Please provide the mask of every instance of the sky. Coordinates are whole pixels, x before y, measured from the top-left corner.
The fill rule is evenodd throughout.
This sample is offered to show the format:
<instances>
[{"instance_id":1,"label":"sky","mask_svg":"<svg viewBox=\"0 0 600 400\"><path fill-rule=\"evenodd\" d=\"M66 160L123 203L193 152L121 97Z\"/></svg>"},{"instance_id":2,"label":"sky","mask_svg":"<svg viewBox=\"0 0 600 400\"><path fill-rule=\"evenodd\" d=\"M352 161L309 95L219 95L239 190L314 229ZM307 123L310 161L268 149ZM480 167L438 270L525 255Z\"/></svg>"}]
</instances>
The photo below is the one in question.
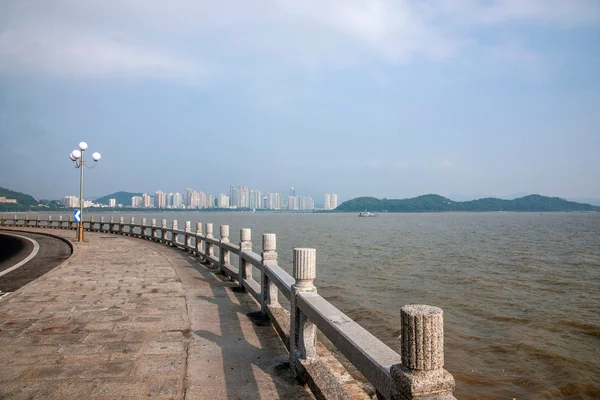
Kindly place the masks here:
<instances>
[{"instance_id":1,"label":"sky","mask_svg":"<svg viewBox=\"0 0 600 400\"><path fill-rule=\"evenodd\" d=\"M88 142L87 156L98 150L103 157L94 169L85 169L85 196L100 196L122 190L136 192L182 192L188 187L211 194L227 193L233 184L266 191L287 193L289 186L320 201L324 193L338 193L341 201L355 197L404 198L430 193L442 194L455 200L532 193L569 198L600 198L600 0L266 0L262 1L142 0L0 0L0 186L52 200L79 193L79 172L67 157L80 141Z\"/></svg>"}]
</instances>

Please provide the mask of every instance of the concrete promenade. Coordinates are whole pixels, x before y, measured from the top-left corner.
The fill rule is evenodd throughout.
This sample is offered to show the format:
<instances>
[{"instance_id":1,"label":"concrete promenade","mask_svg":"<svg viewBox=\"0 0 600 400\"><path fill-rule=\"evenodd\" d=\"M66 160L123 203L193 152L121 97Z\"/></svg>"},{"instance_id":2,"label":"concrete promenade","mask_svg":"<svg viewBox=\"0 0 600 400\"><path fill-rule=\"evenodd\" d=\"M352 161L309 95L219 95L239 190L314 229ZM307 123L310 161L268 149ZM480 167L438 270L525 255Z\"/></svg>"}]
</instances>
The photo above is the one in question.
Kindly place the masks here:
<instances>
[{"instance_id":1,"label":"concrete promenade","mask_svg":"<svg viewBox=\"0 0 600 400\"><path fill-rule=\"evenodd\" d=\"M86 232L86 243L73 242L74 253L65 263L6 297L0 300L0 399L117 399L167 398L175 399L312 399L310 392L291 377L287 351L271 324L255 325L247 315L260 310L253 297L230 290L237 285L215 271L200 265L194 257L166 245L118 235ZM22 230L52 234L74 240L74 231L27 228Z\"/></svg>"}]
</instances>

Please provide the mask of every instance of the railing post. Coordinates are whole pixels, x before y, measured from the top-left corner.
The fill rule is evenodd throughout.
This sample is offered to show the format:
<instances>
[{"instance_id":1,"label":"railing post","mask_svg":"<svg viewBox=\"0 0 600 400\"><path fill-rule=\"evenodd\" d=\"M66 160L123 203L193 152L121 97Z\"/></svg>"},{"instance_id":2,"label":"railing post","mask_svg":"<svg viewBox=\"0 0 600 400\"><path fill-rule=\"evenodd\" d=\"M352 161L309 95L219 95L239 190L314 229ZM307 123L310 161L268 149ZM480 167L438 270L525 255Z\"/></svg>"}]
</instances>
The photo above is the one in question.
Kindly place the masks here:
<instances>
[{"instance_id":1,"label":"railing post","mask_svg":"<svg viewBox=\"0 0 600 400\"><path fill-rule=\"evenodd\" d=\"M161 243L166 243L167 241L167 221L166 219L162 219L161 222Z\"/></svg>"},{"instance_id":2,"label":"railing post","mask_svg":"<svg viewBox=\"0 0 600 400\"><path fill-rule=\"evenodd\" d=\"M188 251L192 251L190 250L191 244L191 223L190 221L186 221L185 224L185 233L184 240L185 250Z\"/></svg>"},{"instance_id":3,"label":"railing post","mask_svg":"<svg viewBox=\"0 0 600 400\"><path fill-rule=\"evenodd\" d=\"M124 217L119 217L119 228L118 233L121 235L125 234L124 233Z\"/></svg>"},{"instance_id":4,"label":"railing post","mask_svg":"<svg viewBox=\"0 0 600 400\"><path fill-rule=\"evenodd\" d=\"M24 224L24 226L27 227L29 226L29 218L27 214L25 217Z\"/></svg>"},{"instance_id":5,"label":"railing post","mask_svg":"<svg viewBox=\"0 0 600 400\"><path fill-rule=\"evenodd\" d=\"M47 227L48 228L52 228L52 216L48 216Z\"/></svg>"},{"instance_id":6,"label":"railing post","mask_svg":"<svg viewBox=\"0 0 600 400\"><path fill-rule=\"evenodd\" d=\"M425 305L406 305L401 308L401 364L393 365L390 369L394 390L392 400L406 400L435 398L454 399L452 392L455 385L453 376L443 368L444 363L443 332L443 312L441 308Z\"/></svg>"},{"instance_id":7,"label":"railing post","mask_svg":"<svg viewBox=\"0 0 600 400\"><path fill-rule=\"evenodd\" d=\"M68 229L71 230L73 229L73 216L70 216L67 223Z\"/></svg>"},{"instance_id":8,"label":"railing post","mask_svg":"<svg viewBox=\"0 0 600 400\"><path fill-rule=\"evenodd\" d=\"M89 221L89 230L90 232L95 231L95 224L94 217L92 216L90 216Z\"/></svg>"},{"instance_id":9,"label":"railing post","mask_svg":"<svg viewBox=\"0 0 600 400\"><path fill-rule=\"evenodd\" d=\"M0 226L6 226L6 217L3 215L2 214L0 221Z\"/></svg>"},{"instance_id":10,"label":"railing post","mask_svg":"<svg viewBox=\"0 0 600 400\"><path fill-rule=\"evenodd\" d=\"M278 299L279 292L277 286L267 277L265 266L270 264L273 265L277 265L277 261L278 255L276 251L276 235L271 233L262 235L262 260L263 270L261 276L261 310L264 316L265 315L267 306L274 307L280 307Z\"/></svg>"},{"instance_id":11,"label":"railing post","mask_svg":"<svg viewBox=\"0 0 600 400\"><path fill-rule=\"evenodd\" d=\"M110 217L109 226L109 231L110 233L114 233L115 229L115 224L114 217L112 216Z\"/></svg>"},{"instance_id":12,"label":"railing post","mask_svg":"<svg viewBox=\"0 0 600 400\"><path fill-rule=\"evenodd\" d=\"M290 341L289 345L290 355L290 365L294 376L298 376L297 362L304 361L312 361L317 357L316 352L316 327L299 309L297 305L298 297L299 293L317 292L313 282L316 276L316 250L311 248L296 248L292 251L294 256L293 263L293 275L296 281L291 288L292 294L290 297Z\"/></svg>"},{"instance_id":13,"label":"railing post","mask_svg":"<svg viewBox=\"0 0 600 400\"><path fill-rule=\"evenodd\" d=\"M18 218L16 214L15 214L13 218L13 226L18 226Z\"/></svg>"},{"instance_id":14,"label":"railing post","mask_svg":"<svg viewBox=\"0 0 600 400\"><path fill-rule=\"evenodd\" d=\"M102 215L100 218L99 227L99 231L103 232L104 230L104 225L105 223L104 218Z\"/></svg>"},{"instance_id":15,"label":"railing post","mask_svg":"<svg viewBox=\"0 0 600 400\"><path fill-rule=\"evenodd\" d=\"M40 217L38 214L36 217L35 223L35 227L38 228L40 227Z\"/></svg>"},{"instance_id":16,"label":"railing post","mask_svg":"<svg viewBox=\"0 0 600 400\"><path fill-rule=\"evenodd\" d=\"M245 260L243 256L243 252L248 251L252 251L251 233L251 229L243 228L245 229L240 229L240 244L239 242L240 250L239 258L238 275L238 284L240 289L243 290L244 288L243 283L245 279L252 279L252 265Z\"/></svg>"},{"instance_id":17,"label":"railing post","mask_svg":"<svg viewBox=\"0 0 600 400\"><path fill-rule=\"evenodd\" d=\"M172 230L171 245L177 247L178 242L177 240L178 234L176 233L178 229L178 222L177 220L173 220L172 223Z\"/></svg>"},{"instance_id":18,"label":"railing post","mask_svg":"<svg viewBox=\"0 0 600 400\"><path fill-rule=\"evenodd\" d=\"M224 249L222 245L224 243L229 243L229 225L220 225L220 235L219 258L219 264L221 269L224 269L224 265L230 264L230 259L229 250Z\"/></svg>"},{"instance_id":19,"label":"railing post","mask_svg":"<svg viewBox=\"0 0 600 400\"><path fill-rule=\"evenodd\" d=\"M128 226L128 231L127 235L129 236L133 236L133 231L134 227L133 226L135 223L135 217L130 217L129 228Z\"/></svg>"},{"instance_id":20,"label":"railing post","mask_svg":"<svg viewBox=\"0 0 600 400\"><path fill-rule=\"evenodd\" d=\"M63 229L63 218L61 214L59 217L58 225L58 229Z\"/></svg>"},{"instance_id":21,"label":"railing post","mask_svg":"<svg viewBox=\"0 0 600 400\"><path fill-rule=\"evenodd\" d=\"M202 233L202 223L200 222L196 222L196 230L195 247L195 251L198 256L202 257L204 250L203 242L205 242L201 239Z\"/></svg>"},{"instance_id":22,"label":"railing post","mask_svg":"<svg viewBox=\"0 0 600 400\"><path fill-rule=\"evenodd\" d=\"M214 257L214 244L207 241L206 242L206 255L207 261L209 257L212 258ZM209 239L213 239L213 224L211 223L206 223L206 238Z\"/></svg>"},{"instance_id":23,"label":"railing post","mask_svg":"<svg viewBox=\"0 0 600 400\"><path fill-rule=\"evenodd\" d=\"M141 222L141 226L140 237L143 239L147 238L146 237L146 228L147 220L146 218L142 218Z\"/></svg>"},{"instance_id":24,"label":"railing post","mask_svg":"<svg viewBox=\"0 0 600 400\"><path fill-rule=\"evenodd\" d=\"M157 240L156 235L156 219L151 219L151 240L155 241Z\"/></svg>"}]
</instances>

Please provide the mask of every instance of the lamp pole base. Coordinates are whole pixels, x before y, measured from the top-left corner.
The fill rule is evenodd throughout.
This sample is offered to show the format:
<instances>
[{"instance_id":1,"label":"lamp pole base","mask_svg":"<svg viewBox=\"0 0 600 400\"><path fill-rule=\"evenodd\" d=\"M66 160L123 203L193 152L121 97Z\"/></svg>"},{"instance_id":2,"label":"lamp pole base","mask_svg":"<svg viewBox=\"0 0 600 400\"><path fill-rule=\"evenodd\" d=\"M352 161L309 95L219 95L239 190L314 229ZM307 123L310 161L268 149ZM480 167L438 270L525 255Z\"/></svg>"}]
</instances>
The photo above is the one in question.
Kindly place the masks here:
<instances>
[{"instance_id":1,"label":"lamp pole base","mask_svg":"<svg viewBox=\"0 0 600 400\"><path fill-rule=\"evenodd\" d=\"M81 221L78 225L77 234L78 232L78 240L79 242L83 242L84 240L84 233L83 224Z\"/></svg>"}]
</instances>

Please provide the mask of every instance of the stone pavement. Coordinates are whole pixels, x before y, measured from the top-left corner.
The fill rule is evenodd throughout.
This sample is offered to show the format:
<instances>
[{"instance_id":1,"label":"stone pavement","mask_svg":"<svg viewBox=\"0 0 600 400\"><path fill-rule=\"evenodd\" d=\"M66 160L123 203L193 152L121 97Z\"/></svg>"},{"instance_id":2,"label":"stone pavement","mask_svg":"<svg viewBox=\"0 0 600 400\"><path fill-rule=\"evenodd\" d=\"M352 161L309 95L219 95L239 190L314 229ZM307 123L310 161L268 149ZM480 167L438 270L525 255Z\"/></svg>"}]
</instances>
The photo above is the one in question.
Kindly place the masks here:
<instances>
[{"instance_id":1,"label":"stone pavement","mask_svg":"<svg viewBox=\"0 0 600 400\"><path fill-rule=\"evenodd\" d=\"M292 378L287 363L287 351L270 324L254 325L248 315L261 309L249 295L232 291L233 283L210 269L198 264L197 259L179 250L150 241L104 233L86 233L86 243L73 242L74 254L62 265L6 297L0 300L0 399L117 399L167 398L172 399L313 399L312 395ZM28 231L49 233L74 239L74 231L27 229Z\"/></svg>"}]
</instances>

